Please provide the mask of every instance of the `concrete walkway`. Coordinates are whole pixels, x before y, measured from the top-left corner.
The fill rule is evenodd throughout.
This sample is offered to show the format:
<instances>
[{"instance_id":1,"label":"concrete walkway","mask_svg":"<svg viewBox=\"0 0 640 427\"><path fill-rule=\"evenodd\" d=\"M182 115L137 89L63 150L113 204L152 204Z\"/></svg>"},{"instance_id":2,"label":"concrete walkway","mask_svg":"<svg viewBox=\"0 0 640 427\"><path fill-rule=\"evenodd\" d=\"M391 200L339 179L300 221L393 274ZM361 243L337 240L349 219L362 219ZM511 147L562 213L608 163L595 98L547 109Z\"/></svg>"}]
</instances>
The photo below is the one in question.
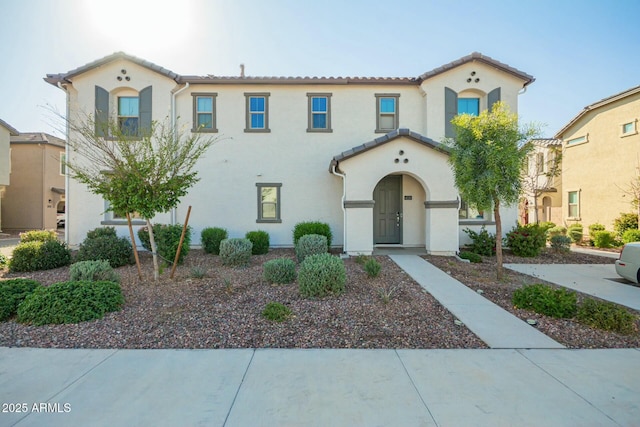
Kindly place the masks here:
<instances>
[{"instance_id":1,"label":"concrete walkway","mask_svg":"<svg viewBox=\"0 0 640 427\"><path fill-rule=\"evenodd\" d=\"M488 300L426 261L417 255L390 255L391 259L406 272L485 343L492 348L565 348L561 344L550 338L525 322Z\"/></svg>"},{"instance_id":2,"label":"concrete walkway","mask_svg":"<svg viewBox=\"0 0 640 427\"><path fill-rule=\"evenodd\" d=\"M640 286L622 279L616 272L614 264L505 264L503 267L565 287L640 311Z\"/></svg>"},{"instance_id":3,"label":"concrete walkway","mask_svg":"<svg viewBox=\"0 0 640 427\"><path fill-rule=\"evenodd\" d=\"M0 426L11 426L280 426L637 426L640 419L640 353L637 349L601 350L286 350L279 349L197 350L76 350L0 348Z\"/></svg>"}]
</instances>

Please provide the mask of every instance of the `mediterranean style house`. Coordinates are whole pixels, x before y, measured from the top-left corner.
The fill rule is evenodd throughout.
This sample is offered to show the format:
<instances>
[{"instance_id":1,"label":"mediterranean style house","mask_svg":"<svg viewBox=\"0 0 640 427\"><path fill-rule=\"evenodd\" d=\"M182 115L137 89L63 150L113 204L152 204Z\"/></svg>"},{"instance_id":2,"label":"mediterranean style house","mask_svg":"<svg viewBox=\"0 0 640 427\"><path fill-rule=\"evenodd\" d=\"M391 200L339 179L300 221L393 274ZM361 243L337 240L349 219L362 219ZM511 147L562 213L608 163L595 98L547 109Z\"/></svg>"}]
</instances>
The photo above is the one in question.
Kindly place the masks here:
<instances>
[{"instance_id":1,"label":"mediterranean style house","mask_svg":"<svg viewBox=\"0 0 640 427\"><path fill-rule=\"evenodd\" d=\"M56 229L58 220L58 214L65 211L65 173L64 160L66 145L64 140L48 134L32 132L34 133L21 133L11 136L10 140L11 154L11 184L7 187L2 207L3 226L7 229L21 230L34 229Z\"/></svg>"},{"instance_id":2,"label":"mediterranean style house","mask_svg":"<svg viewBox=\"0 0 640 427\"><path fill-rule=\"evenodd\" d=\"M562 167L562 140L547 138L530 140L533 148L528 157L522 176L522 184L524 196L524 202L521 206L521 215L520 222L524 224L549 221L558 225L562 224L562 179L561 175Z\"/></svg>"},{"instance_id":3,"label":"mediterranean style house","mask_svg":"<svg viewBox=\"0 0 640 427\"><path fill-rule=\"evenodd\" d=\"M608 230L613 230L613 221L622 213L638 211L633 207L634 196L628 193L631 182L640 177L640 136L638 132L638 120L640 116L640 85L599 101L587 106L554 136L563 142L562 175L562 189L563 205L562 220L564 224L582 223L586 232L588 226L595 223L603 224Z\"/></svg>"},{"instance_id":4,"label":"mediterranean style house","mask_svg":"<svg viewBox=\"0 0 640 427\"><path fill-rule=\"evenodd\" d=\"M7 186L10 184L11 167L10 156L10 137L14 135L18 135L18 131L0 118L0 232L2 232L3 223L2 216L2 204Z\"/></svg>"},{"instance_id":5,"label":"mediterranean style house","mask_svg":"<svg viewBox=\"0 0 640 427\"><path fill-rule=\"evenodd\" d=\"M153 219L161 223L183 223L188 206L193 206L189 223L193 228L193 242L197 245L202 228L216 226L227 228L231 237L241 237L248 231L259 229L269 232L272 246L291 246L293 225L302 221L322 221L331 225L335 244L350 254L371 254L375 247L385 245L423 248L434 254L453 254L467 237L463 228L495 227L489 212L477 212L460 201L448 160L448 151L441 141L454 135L450 120L459 113L477 114L501 100L517 113L518 96L535 79L530 75L476 52L416 77L260 77L240 76L182 76L147 61L119 52L65 73L47 75L45 81L66 91L70 121L90 113L97 121L116 120L131 133L150 126L151 121L177 122L192 131L220 138L197 164L200 180L181 201L179 208ZM67 240L72 246L82 242L88 230L103 225L124 226L125 221L107 210L107 203L73 180L67 180ZM517 206L504 210L503 219L506 229L517 222ZM75 160L70 149L66 150L70 163ZM125 236L125 226L118 230Z\"/></svg>"}]
</instances>

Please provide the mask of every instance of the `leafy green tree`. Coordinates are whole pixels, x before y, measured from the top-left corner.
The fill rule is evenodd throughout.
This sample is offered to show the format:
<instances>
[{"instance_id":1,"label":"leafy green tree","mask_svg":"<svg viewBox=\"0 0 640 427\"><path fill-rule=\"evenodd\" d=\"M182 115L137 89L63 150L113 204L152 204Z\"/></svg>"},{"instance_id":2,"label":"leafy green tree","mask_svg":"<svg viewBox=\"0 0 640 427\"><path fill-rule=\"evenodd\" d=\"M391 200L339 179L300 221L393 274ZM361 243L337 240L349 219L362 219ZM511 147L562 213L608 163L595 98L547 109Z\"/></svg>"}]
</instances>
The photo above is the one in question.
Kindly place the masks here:
<instances>
[{"instance_id":1,"label":"leafy green tree","mask_svg":"<svg viewBox=\"0 0 640 427\"><path fill-rule=\"evenodd\" d=\"M502 225L500 213L501 205L511 205L518 202L521 192L521 171L532 146L524 142L535 136L537 131L533 126L523 129L519 127L517 114L510 112L508 106L501 102L496 102L491 111L485 110L477 116L466 114L456 116L452 121L457 138L447 141L451 151L449 161L452 166L456 185L465 201L479 210L493 210L496 227L497 278L501 279L503 275L502 258Z\"/></svg>"},{"instance_id":2,"label":"leafy green tree","mask_svg":"<svg viewBox=\"0 0 640 427\"><path fill-rule=\"evenodd\" d=\"M199 179L193 169L197 162L217 139L202 137L201 133L182 132L175 126L153 121L149 129L136 131L133 136L131 129L121 126L116 122L98 122L91 116L66 121L69 128L68 144L73 152L66 163L72 178L86 185L90 191L101 196L109 202L111 211L128 216L134 212L147 221L154 266L154 280L158 278L157 248L153 234L152 220L156 214L168 211L178 205L180 200ZM98 135L109 135L107 138Z\"/></svg>"}]
</instances>

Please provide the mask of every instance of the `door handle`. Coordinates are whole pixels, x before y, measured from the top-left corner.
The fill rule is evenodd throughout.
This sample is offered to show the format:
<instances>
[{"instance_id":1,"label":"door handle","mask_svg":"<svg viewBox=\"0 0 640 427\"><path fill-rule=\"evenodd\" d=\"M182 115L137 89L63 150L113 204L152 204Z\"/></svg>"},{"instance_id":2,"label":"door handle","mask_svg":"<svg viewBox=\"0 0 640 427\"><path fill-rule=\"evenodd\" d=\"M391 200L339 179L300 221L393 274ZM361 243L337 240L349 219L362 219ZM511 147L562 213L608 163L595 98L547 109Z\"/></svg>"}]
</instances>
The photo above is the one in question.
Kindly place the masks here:
<instances>
[{"instance_id":1,"label":"door handle","mask_svg":"<svg viewBox=\"0 0 640 427\"><path fill-rule=\"evenodd\" d=\"M396 224L398 228L400 225L400 221L402 217L402 213L400 212L396 212Z\"/></svg>"}]
</instances>

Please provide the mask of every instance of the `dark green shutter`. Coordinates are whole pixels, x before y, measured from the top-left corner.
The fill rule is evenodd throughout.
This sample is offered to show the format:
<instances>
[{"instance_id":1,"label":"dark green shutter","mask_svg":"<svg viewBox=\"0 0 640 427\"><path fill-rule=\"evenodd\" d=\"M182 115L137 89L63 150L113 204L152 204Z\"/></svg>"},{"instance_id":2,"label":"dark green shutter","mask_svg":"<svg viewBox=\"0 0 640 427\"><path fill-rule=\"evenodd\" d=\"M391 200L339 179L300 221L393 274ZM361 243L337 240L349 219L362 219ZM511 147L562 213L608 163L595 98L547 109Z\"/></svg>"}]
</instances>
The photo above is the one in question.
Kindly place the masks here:
<instances>
[{"instance_id":1,"label":"dark green shutter","mask_svg":"<svg viewBox=\"0 0 640 427\"><path fill-rule=\"evenodd\" d=\"M458 113L458 97L456 92L449 88L445 86L445 137L455 137L455 133L454 128L451 121Z\"/></svg>"},{"instance_id":2,"label":"dark green shutter","mask_svg":"<svg viewBox=\"0 0 640 427\"><path fill-rule=\"evenodd\" d=\"M139 95L139 99L140 129L140 134L143 135L149 134L151 130L152 114L152 86L148 86L140 91Z\"/></svg>"},{"instance_id":3,"label":"dark green shutter","mask_svg":"<svg viewBox=\"0 0 640 427\"><path fill-rule=\"evenodd\" d=\"M109 95L108 91L98 86L95 86L95 128L96 136L104 137L108 135L108 124L109 102Z\"/></svg>"},{"instance_id":4,"label":"dark green shutter","mask_svg":"<svg viewBox=\"0 0 640 427\"><path fill-rule=\"evenodd\" d=\"M488 107L489 111L491 111L494 104L497 102L501 100L501 88L497 88L488 93L487 99L488 103Z\"/></svg>"}]
</instances>

